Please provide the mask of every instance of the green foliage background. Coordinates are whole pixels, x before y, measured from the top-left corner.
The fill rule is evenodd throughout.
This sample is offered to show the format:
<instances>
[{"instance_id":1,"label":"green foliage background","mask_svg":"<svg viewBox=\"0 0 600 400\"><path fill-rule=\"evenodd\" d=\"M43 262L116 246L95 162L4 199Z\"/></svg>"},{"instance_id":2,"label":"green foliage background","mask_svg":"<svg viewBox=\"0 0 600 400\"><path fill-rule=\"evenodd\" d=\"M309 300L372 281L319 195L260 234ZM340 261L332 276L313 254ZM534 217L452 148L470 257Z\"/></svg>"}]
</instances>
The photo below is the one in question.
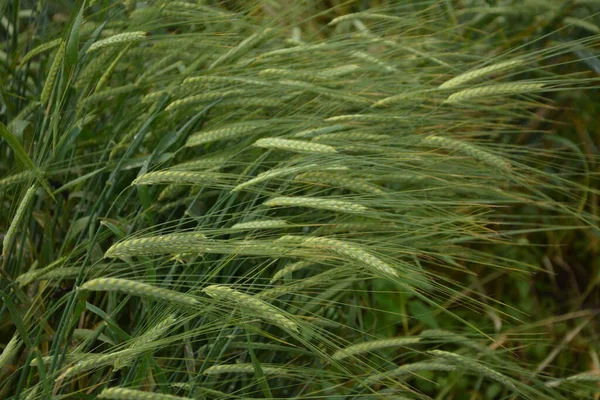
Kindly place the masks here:
<instances>
[{"instance_id":1,"label":"green foliage background","mask_svg":"<svg viewBox=\"0 0 600 400\"><path fill-rule=\"evenodd\" d=\"M598 100L597 88L600 2L591 0L527 1L113 1L0 1L1 26L0 234L3 239L0 286L0 399L108 398L139 399L205 398L574 399L600 398L598 210Z\"/></svg>"}]
</instances>

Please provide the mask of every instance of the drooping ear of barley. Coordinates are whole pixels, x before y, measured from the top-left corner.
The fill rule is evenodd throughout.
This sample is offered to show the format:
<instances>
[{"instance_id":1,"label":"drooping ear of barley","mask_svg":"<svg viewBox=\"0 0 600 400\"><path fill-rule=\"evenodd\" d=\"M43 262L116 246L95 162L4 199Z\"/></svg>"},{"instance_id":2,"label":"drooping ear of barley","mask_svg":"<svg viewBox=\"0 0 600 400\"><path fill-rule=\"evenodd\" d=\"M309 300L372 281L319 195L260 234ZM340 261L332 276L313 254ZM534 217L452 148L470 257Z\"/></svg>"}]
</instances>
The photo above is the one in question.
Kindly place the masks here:
<instances>
[{"instance_id":1,"label":"drooping ear of barley","mask_svg":"<svg viewBox=\"0 0 600 400\"><path fill-rule=\"evenodd\" d=\"M334 353L332 357L336 360L340 360L345 358L354 356L358 354L372 352L370 351L391 347L400 347L418 343L421 339L417 337L402 337L404 338L384 339L371 341L352 345Z\"/></svg>"},{"instance_id":2,"label":"drooping ear of barley","mask_svg":"<svg viewBox=\"0 0 600 400\"><path fill-rule=\"evenodd\" d=\"M253 364L223 364L210 367L203 373L206 375L218 375L231 373L254 374L256 370ZM266 375L285 375L289 372L286 368L272 366L261 366L262 371Z\"/></svg>"},{"instance_id":3,"label":"drooping ear of barley","mask_svg":"<svg viewBox=\"0 0 600 400\"><path fill-rule=\"evenodd\" d=\"M249 122L238 123L228 126L209 130L196 132L189 137L185 145L189 147L199 146L208 143L221 140L237 138L238 137L252 132L256 129L266 125L266 121L247 121Z\"/></svg>"},{"instance_id":4,"label":"drooping ear of barley","mask_svg":"<svg viewBox=\"0 0 600 400\"><path fill-rule=\"evenodd\" d=\"M445 82L438 87L441 89L448 89L461 86L481 77L495 73L504 72L508 70L520 67L524 64L524 60L520 60L512 60L501 62L463 73Z\"/></svg>"},{"instance_id":5,"label":"drooping ear of barley","mask_svg":"<svg viewBox=\"0 0 600 400\"><path fill-rule=\"evenodd\" d=\"M249 51L256 46L268 38L273 31L270 27L251 35L245 39L236 46L232 48L228 51L215 60L207 69L213 69L218 67L223 64L229 63L238 59Z\"/></svg>"},{"instance_id":6,"label":"drooping ear of barley","mask_svg":"<svg viewBox=\"0 0 600 400\"><path fill-rule=\"evenodd\" d=\"M424 138L422 143L434 145L447 149L456 151L465 155L472 157L485 164L501 171L510 171L511 165L509 161L501 157L492 154L469 143L450 138L432 135Z\"/></svg>"},{"instance_id":7,"label":"drooping ear of barley","mask_svg":"<svg viewBox=\"0 0 600 400\"><path fill-rule=\"evenodd\" d=\"M310 267L313 263L306 261L299 261L288 265L275 273L271 278L270 283L275 282L286 275L291 274L296 271Z\"/></svg>"},{"instance_id":8,"label":"drooping ear of barley","mask_svg":"<svg viewBox=\"0 0 600 400\"><path fill-rule=\"evenodd\" d=\"M237 223L233 225L230 229L235 230L246 230L269 229L277 229L286 228L290 226L291 224L284 220L278 219L267 219L263 220L259 220Z\"/></svg>"},{"instance_id":9,"label":"drooping ear of barley","mask_svg":"<svg viewBox=\"0 0 600 400\"><path fill-rule=\"evenodd\" d=\"M110 46L135 42L143 40L148 33L140 31L136 31L134 32L127 32L115 35L105 39L100 40L95 42L88 48L87 53L91 53L105 47Z\"/></svg>"},{"instance_id":10,"label":"drooping ear of barley","mask_svg":"<svg viewBox=\"0 0 600 400\"><path fill-rule=\"evenodd\" d=\"M303 207L347 213L359 213L368 211L367 207L362 205L343 200L338 200L326 198L312 197L305 196L301 197L292 197L283 196L272 198L262 204L268 207Z\"/></svg>"},{"instance_id":11,"label":"drooping ear of barley","mask_svg":"<svg viewBox=\"0 0 600 400\"><path fill-rule=\"evenodd\" d=\"M54 59L47 76L40 96L40 100L43 105L47 106L57 78L60 68L62 64L65 53L66 47L66 43L62 41L54 57Z\"/></svg>"},{"instance_id":12,"label":"drooping ear of barley","mask_svg":"<svg viewBox=\"0 0 600 400\"><path fill-rule=\"evenodd\" d=\"M26 215L26 211L34 197L34 196L39 185L35 184L31 185L21 200L13 218L5 235L3 239L3 246L2 255L5 260L7 257L14 239L14 236Z\"/></svg>"},{"instance_id":13,"label":"drooping ear of barley","mask_svg":"<svg viewBox=\"0 0 600 400\"><path fill-rule=\"evenodd\" d=\"M446 99L445 103L450 104L458 104L480 99L522 94L529 94L541 91L545 86L545 84L539 83L507 83L505 84L501 84L465 89L453 94Z\"/></svg>"},{"instance_id":14,"label":"drooping ear of barley","mask_svg":"<svg viewBox=\"0 0 600 400\"><path fill-rule=\"evenodd\" d=\"M257 316L279 327L299 333L297 324L285 316L275 307L255 297L238 291L223 285L211 285L204 288L203 292L209 296L217 300L230 302L234 305L253 313L252 315Z\"/></svg>"},{"instance_id":15,"label":"drooping ear of barley","mask_svg":"<svg viewBox=\"0 0 600 400\"><path fill-rule=\"evenodd\" d=\"M296 140L277 138L264 138L257 140L254 144L254 146L270 149L283 150L304 153L337 153L337 150L332 146L308 142Z\"/></svg>"},{"instance_id":16,"label":"drooping ear of barley","mask_svg":"<svg viewBox=\"0 0 600 400\"><path fill-rule=\"evenodd\" d=\"M149 392L126 388L118 388L114 387L104 389L98 396L98 398L114 400L193 400L187 397L177 396L154 392Z\"/></svg>"},{"instance_id":17,"label":"drooping ear of barley","mask_svg":"<svg viewBox=\"0 0 600 400\"><path fill-rule=\"evenodd\" d=\"M294 180L301 183L310 183L320 185L344 188L355 191L359 193L366 193L376 195L385 195L385 191L375 185L371 184L360 178L347 177L340 173L330 172L308 172L297 175Z\"/></svg>"},{"instance_id":18,"label":"drooping ear of barley","mask_svg":"<svg viewBox=\"0 0 600 400\"><path fill-rule=\"evenodd\" d=\"M462 366L470 370L481 374L503 385L512 390L516 390L515 384L506 376L494 370L471 358L454 353L440 350L430 350L428 353L436 357L440 357L446 359L450 362L460 366Z\"/></svg>"},{"instance_id":19,"label":"drooping ear of barley","mask_svg":"<svg viewBox=\"0 0 600 400\"><path fill-rule=\"evenodd\" d=\"M23 343L20 339L17 333L15 333L5 347L0 355L0 373L4 367L13 362L14 359L17 355Z\"/></svg>"},{"instance_id":20,"label":"drooping ear of barley","mask_svg":"<svg viewBox=\"0 0 600 400\"><path fill-rule=\"evenodd\" d=\"M126 256L133 256L159 254L170 254L192 252L201 252L203 247L208 245L209 241L204 234L197 232L187 232L185 233L175 233L136 239L128 239L115 244L106 251L104 257L111 258Z\"/></svg>"},{"instance_id":21,"label":"drooping ear of barley","mask_svg":"<svg viewBox=\"0 0 600 400\"><path fill-rule=\"evenodd\" d=\"M419 371L454 371L458 368L456 366L448 363L432 361L422 361L403 365L395 369L388 371L371 375L364 380L365 385L371 385L390 379L406 376L410 376Z\"/></svg>"},{"instance_id":22,"label":"drooping ear of barley","mask_svg":"<svg viewBox=\"0 0 600 400\"><path fill-rule=\"evenodd\" d=\"M43 43L29 51L21 60L20 63L22 65L26 64L29 61L36 56L54 48L60 46L62 42L62 38L58 38L53 40Z\"/></svg>"},{"instance_id":23,"label":"drooping ear of barley","mask_svg":"<svg viewBox=\"0 0 600 400\"><path fill-rule=\"evenodd\" d=\"M152 299L182 306L197 307L201 304L197 299L190 295L140 282L119 278L97 278L86 282L78 288L82 291L112 291L124 293L135 296L151 298Z\"/></svg>"}]
</instances>

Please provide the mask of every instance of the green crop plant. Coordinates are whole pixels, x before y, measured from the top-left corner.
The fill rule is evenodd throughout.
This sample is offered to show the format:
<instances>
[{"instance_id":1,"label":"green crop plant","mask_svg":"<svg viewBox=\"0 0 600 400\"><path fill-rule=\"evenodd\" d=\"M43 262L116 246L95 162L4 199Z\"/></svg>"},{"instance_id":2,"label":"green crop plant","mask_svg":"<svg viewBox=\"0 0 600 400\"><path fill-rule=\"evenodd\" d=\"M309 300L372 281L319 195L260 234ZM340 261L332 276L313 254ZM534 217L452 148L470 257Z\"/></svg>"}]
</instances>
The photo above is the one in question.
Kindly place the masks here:
<instances>
[{"instance_id":1,"label":"green crop plant","mask_svg":"<svg viewBox=\"0 0 600 400\"><path fill-rule=\"evenodd\" d=\"M570 135L569 122L554 118L570 96L593 96L598 85L594 55L600 41L593 15L597 1L566 1L539 14L540 31L525 30L536 17L534 2L434 1L110 1L56 2L0 1L2 19L0 161L0 232L3 240L0 264L0 399L233 399L264 398L325 399L568 399L597 397L600 365L597 348L598 261L589 265L591 281L578 295L568 312L535 316L535 294L561 265L550 250L571 245L572 237L598 239L598 158ZM590 31L571 35L570 26ZM521 22L502 29L514 17Z\"/></svg>"}]
</instances>

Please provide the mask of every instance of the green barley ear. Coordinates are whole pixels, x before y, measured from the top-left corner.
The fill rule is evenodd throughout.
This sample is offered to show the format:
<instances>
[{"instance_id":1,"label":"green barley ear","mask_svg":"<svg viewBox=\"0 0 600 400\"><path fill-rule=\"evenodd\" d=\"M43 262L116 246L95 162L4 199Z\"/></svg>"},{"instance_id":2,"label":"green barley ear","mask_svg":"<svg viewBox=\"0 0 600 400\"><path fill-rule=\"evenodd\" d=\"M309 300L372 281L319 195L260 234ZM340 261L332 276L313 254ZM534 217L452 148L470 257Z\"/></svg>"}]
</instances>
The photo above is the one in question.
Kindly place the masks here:
<instances>
[{"instance_id":1,"label":"green barley ear","mask_svg":"<svg viewBox=\"0 0 600 400\"><path fill-rule=\"evenodd\" d=\"M545 84L539 83L507 83L505 84L501 84L465 89L453 94L446 99L445 103L455 105L468 102L474 100L513 95L535 93L541 91L545 86Z\"/></svg>"},{"instance_id":2,"label":"green barley ear","mask_svg":"<svg viewBox=\"0 0 600 400\"><path fill-rule=\"evenodd\" d=\"M476 79L490 74L504 72L508 70L520 67L524 64L524 60L510 60L508 61L501 62L477 69L461 74L445 82L438 87L441 89L448 89L458 87L466 84Z\"/></svg>"},{"instance_id":3,"label":"green barley ear","mask_svg":"<svg viewBox=\"0 0 600 400\"><path fill-rule=\"evenodd\" d=\"M211 285L204 288L203 292L209 296L220 301L229 302L234 305L253 312L257 316L278 326L298 333L298 328L297 324L279 312L276 308L255 297L238 291L222 285Z\"/></svg>"},{"instance_id":4,"label":"green barley ear","mask_svg":"<svg viewBox=\"0 0 600 400\"><path fill-rule=\"evenodd\" d=\"M118 278L98 278L86 282L78 288L81 291L113 291L141 297L145 297L164 302L191 307L198 307L201 303L193 296L136 281Z\"/></svg>"},{"instance_id":5,"label":"green barley ear","mask_svg":"<svg viewBox=\"0 0 600 400\"><path fill-rule=\"evenodd\" d=\"M506 376L486 366L479 362L467 357L457 354L440 350L432 350L427 352L433 356L444 358L458 366L462 366L475 372L481 373L484 376L500 383L512 390L517 390L514 383Z\"/></svg>"},{"instance_id":6,"label":"green barley ear","mask_svg":"<svg viewBox=\"0 0 600 400\"><path fill-rule=\"evenodd\" d=\"M178 396L169 395L161 393L149 392L125 388L105 388L97 397L102 399L119 400L192 400L191 398Z\"/></svg>"},{"instance_id":7,"label":"green barley ear","mask_svg":"<svg viewBox=\"0 0 600 400\"><path fill-rule=\"evenodd\" d=\"M46 79L40 96L40 100L43 106L47 106L50 99L51 94L54 88L56 79L57 77L65 55L66 47L66 43L62 41L54 57L54 59L49 71Z\"/></svg>"},{"instance_id":8,"label":"green barley ear","mask_svg":"<svg viewBox=\"0 0 600 400\"><path fill-rule=\"evenodd\" d=\"M21 200L7 231L4 236L3 241L3 245L2 256L6 260L11 247L17 230L21 224L26 215L26 211L33 199L37 189L39 185L35 184L30 186Z\"/></svg>"},{"instance_id":9,"label":"green barley ear","mask_svg":"<svg viewBox=\"0 0 600 400\"><path fill-rule=\"evenodd\" d=\"M87 53L91 53L96 51L105 47L121 44L125 44L140 41L146 38L147 32L137 31L135 32L128 32L115 35L105 39L100 40L94 43L88 48Z\"/></svg>"}]
</instances>

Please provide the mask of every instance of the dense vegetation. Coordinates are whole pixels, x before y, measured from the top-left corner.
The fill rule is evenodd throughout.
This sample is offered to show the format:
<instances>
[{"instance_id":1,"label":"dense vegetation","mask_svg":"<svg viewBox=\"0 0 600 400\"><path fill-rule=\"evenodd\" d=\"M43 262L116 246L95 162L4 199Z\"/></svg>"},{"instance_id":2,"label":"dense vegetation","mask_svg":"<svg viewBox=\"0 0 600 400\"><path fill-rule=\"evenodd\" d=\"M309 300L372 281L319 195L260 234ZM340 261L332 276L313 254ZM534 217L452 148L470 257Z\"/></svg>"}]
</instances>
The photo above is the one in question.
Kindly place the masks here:
<instances>
[{"instance_id":1,"label":"dense vegetation","mask_svg":"<svg viewBox=\"0 0 600 400\"><path fill-rule=\"evenodd\" d=\"M339 1L14 1L0 1L1 26L0 229L2 244L0 287L0 399L169 399L327 398L343 399L600 399L598 209L598 99L599 2L591 0Z\"/></svg>"}]
</instances>

